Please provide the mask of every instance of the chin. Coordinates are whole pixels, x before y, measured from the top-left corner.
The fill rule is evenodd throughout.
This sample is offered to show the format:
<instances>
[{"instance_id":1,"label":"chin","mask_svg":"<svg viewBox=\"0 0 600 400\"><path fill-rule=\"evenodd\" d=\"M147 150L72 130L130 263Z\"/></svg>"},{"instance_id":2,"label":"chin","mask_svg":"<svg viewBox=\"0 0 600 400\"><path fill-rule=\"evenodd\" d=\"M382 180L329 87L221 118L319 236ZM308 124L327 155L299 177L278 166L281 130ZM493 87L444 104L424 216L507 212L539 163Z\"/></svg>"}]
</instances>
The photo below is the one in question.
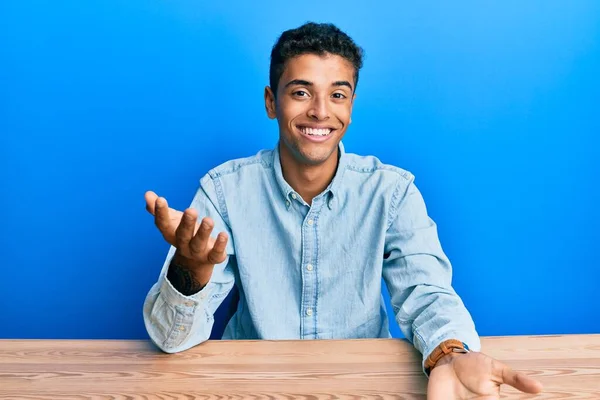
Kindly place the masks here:
<instances>
[{"instance_id":1,"label":"chin","mask_svg":"<svg viewBox=\"0 0 600 400\"><path fill-rule=\"evenodd\" d=\"M301 138L291 137L281 137L284 146L289 154L298 162L302 164L315 166L325 163L330 157L334 156L335 151L339 145L339 140L334 140L335 144L330 142L328 143L306 143Z\"/></svg>"},{"instance_id":2,"label":"chin","mask_svg":"<svg viewBox=\"0 0 600 400\"><path fill-rule=\"evenodd\" d=\"M333 149L329 149L325 150L325 149L317 152L313 151L309 152L305 151L300 151L299 153L301 157L301 161L309 165L319 165L325 163L329 158L334 156L334 152L335 148Z\"/></svg>"}]
</instances>

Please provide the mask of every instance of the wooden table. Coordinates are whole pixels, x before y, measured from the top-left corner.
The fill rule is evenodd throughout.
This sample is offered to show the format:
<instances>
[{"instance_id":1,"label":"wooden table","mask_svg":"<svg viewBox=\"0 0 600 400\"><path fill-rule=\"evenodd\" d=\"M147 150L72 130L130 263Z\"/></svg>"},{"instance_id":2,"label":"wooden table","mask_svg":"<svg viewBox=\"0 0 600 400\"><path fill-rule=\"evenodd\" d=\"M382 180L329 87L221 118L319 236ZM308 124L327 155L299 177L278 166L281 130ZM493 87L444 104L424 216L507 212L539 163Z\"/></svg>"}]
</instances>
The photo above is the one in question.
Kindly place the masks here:
<instances>
[{"instance_id":1,"label":"wooden table","mask_svg":"<svg viewBox=\"0 0 600 400\"><path fill-rule=\"evenodd\" d=\"M420 356L407 341L393 339L371 340L267 341L210 341L182 353L165 355L147 341L0 340L0 399L72 400L77 399L235 399L349 399L368 398L425 399L426 381L420 366ZM564 336L548 336L486 337L482 339L484 352L507 363L515 369L526 371L539 378L545 386L545 392L537 397L522 395L504 386L504 398L569 399L600 399L600 335L568 335Z\"/></svg>"}]
</instances>

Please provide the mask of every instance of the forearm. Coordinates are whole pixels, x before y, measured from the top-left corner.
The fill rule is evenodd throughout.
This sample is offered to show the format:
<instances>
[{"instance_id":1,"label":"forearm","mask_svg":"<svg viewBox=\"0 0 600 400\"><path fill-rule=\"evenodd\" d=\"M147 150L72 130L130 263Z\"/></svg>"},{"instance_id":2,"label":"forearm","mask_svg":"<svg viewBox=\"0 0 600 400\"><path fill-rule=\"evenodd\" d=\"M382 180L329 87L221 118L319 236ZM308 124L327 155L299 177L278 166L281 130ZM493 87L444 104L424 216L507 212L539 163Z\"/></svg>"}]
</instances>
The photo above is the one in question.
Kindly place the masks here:
<instances>
[{"instance_id":1,"label":"forearm","mask_svg":"<svg viewBox=\"0 0 600 400\"><path fill-rule=\"evenodd\" d=\"M150 290L145 300L143 310L144 323L151 340L162 350L168 353L174 353L188 349L207 340L210 336L214 322L214 313L234 285L234 274L228 260L223 263L216 265L213 270L211 280L199 291L191 295L186 295L176 288L167 277L168 271L162 272L158 281ZM163 269L172 263L175 252L172 248Z\"/></svg>"},{"instance_id":2,"label":"forearm","mask_svg":"<svg viewBox=\"0 0 600 400\"><path fill-rule=\"evenodd\" d=\"M174 353L182 351L208 340L212 330L213 320L207 314L205 301L188 300L170 284L166 278L162 278L149 292L144 303L143 313L145 326L151 340L163 351L169 353Z\"/></svg>"},{"instance_id":3,"label":"forearm","mask_svg":"<svg viewBox=\"0 0 600 400\"><path fill-rule=\"evenodd\" d=\"M448 339L458 339L465 342L475 350L479 345L479 340L472 317L466 308L462 300L455 291L451 283L452 272L450 263L438 246L430 247L425 254L413 254L394 259L390 258L384 269L384 275L398 324L405 335L425 357L434 348L442 341Z\"/></svg>"},{"instance_id":4,"label":"forearm","mask_svg":"<svg viewBox=\"0 0 600 400\"><path fill-rule=\"evenodd\" d=\"M400 323L405 325L405 329L411 332L415 346L425 357L441 342L448 339L457 339L467 343L473 350L477 350L480 346L479 338L472 317L452 287L441 287L429 285L419 285L413 289L404 304L403 310L412 310L408 312L399 312L397 316Z\"/></svg>"},{"instance_id":5,"label":"forearm","mask_svg":"<svg viewBox=\"0 0 600 400\"><path fill-rule=\"evenodd\" d=\"M407 298L401 311L397 312L397 319L403 331L423 356L423 363L432 351L442 342L451 339L456 339L467 344L471 350L479 351L481 346L479 337L472 318L461 299L451 287L443 287L428 285L420 285L413 288L410 294Z\"/></svg>"},{"instance_id":6,"label":"forearm","mask_svg":"<svg viewBox=\"0 0 600 400\"><path fill-rule=\"evenodd\" d=\"M210 279L214 266L197 266L192 264L190 260L180 255L177 250L169 266L167 274L167 278L176 290L187 297L197 293L206 286Z\"/></svg>"},{"instance_id":7,"label":"forearm","mask_svg":"<svg viewBox=\"0 0 600 400\"><path fill-rule=\"evenodd\" d=\"M435 222L428 216L425 204L421 194L412 181L408 183L400 182L393 197L399 201L398 207L392 205L384 250L385 255L383 273L388 288L398 324L405 335L423 355L423 364L431 352L442 342L449 339L456 339L465 343L473 350L480 351L480 341L472 318L461 299L452 287L452 267L440 244Z\"/></svg>"},{"instance_id":8,"label":"forearm","mask_svg":"<svg viewBox=\"0 0 600 400\"><path fill-rule=\"evenodd\" d=\"M461 299L451 285L451 265L438 246L438 250L430 249L427 254L414 254L392 260L387 264L384 270L384 277L386 281L397 321L403 333L423 355L423 362L433 350L442 342L449 339L457 339L467 344L472 350L479 351L480 347L480 341L472 318Z\"/></svg>"}]
</instances>

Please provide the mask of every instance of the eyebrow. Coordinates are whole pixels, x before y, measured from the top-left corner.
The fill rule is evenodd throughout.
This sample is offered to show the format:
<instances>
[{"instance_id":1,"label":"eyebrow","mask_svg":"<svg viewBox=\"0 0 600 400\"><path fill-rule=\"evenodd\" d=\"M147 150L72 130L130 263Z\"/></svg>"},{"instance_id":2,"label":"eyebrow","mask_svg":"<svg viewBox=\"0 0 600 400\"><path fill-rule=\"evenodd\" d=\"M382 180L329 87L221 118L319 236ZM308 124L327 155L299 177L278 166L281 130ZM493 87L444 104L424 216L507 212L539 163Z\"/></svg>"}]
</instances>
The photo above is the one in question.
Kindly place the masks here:
<instances>
[{"instance_id":1,"label":"eyebrow","mask_svg":"<svg viewBox=\"0 0 600 400\"><path fill-rule=\"evenodd\" d=\"M284 86L287 87L294 85L313 86L314 86L313 83L305 80L299 79L294 79L289 82ZM347 81L335 81L332 85L337 87L344 86L345 86L349 88L352 92L353 88L352 85Z\"/></svg>"}]
</instances>

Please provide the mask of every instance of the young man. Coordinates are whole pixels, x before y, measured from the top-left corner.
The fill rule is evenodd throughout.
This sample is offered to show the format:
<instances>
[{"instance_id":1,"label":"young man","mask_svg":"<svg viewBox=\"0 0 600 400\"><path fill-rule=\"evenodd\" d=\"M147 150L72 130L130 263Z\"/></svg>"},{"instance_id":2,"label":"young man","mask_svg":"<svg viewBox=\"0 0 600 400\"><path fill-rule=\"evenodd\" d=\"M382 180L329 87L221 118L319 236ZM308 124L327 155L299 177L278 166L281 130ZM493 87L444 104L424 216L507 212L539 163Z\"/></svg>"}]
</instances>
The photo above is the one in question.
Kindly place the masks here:
<instances>
[{"instance_id":1,"label":"young man","mask_svg":"<svg viewBox=\"0 0 600 400\"><path fill-rule=\"evenodd\" d=\"M144 320L151 339L165 352L179 352L206 341L211 333L214 312L235 284L240 291L238 308L226 327L223 339L308 339L387 338L391 336L381 291L382 276L390 292L395 318L405 335L423 355L423 367L430 377L428 389L430 398L499 398L499 384L506 383L532 394L541 391L540 383L478 352L481 345L471 317L451 285L451 266L440 245L434 222L428 217L423 199L409 172L380 162L377 158L345 153L341 140L351 122L351 115L363 52L347 35L331 24L308 24L283 33L271 52L270 83L264 93L267 116L278 121L280 138L274 150L260 152L252 157L230 161L211 170L202 179L190 208L182 212L169 208L165 199L151 192L146 193L147 208L167 242L172 245L157 283L151 288L144 305Z\"/></svg>"}]
</instances>

